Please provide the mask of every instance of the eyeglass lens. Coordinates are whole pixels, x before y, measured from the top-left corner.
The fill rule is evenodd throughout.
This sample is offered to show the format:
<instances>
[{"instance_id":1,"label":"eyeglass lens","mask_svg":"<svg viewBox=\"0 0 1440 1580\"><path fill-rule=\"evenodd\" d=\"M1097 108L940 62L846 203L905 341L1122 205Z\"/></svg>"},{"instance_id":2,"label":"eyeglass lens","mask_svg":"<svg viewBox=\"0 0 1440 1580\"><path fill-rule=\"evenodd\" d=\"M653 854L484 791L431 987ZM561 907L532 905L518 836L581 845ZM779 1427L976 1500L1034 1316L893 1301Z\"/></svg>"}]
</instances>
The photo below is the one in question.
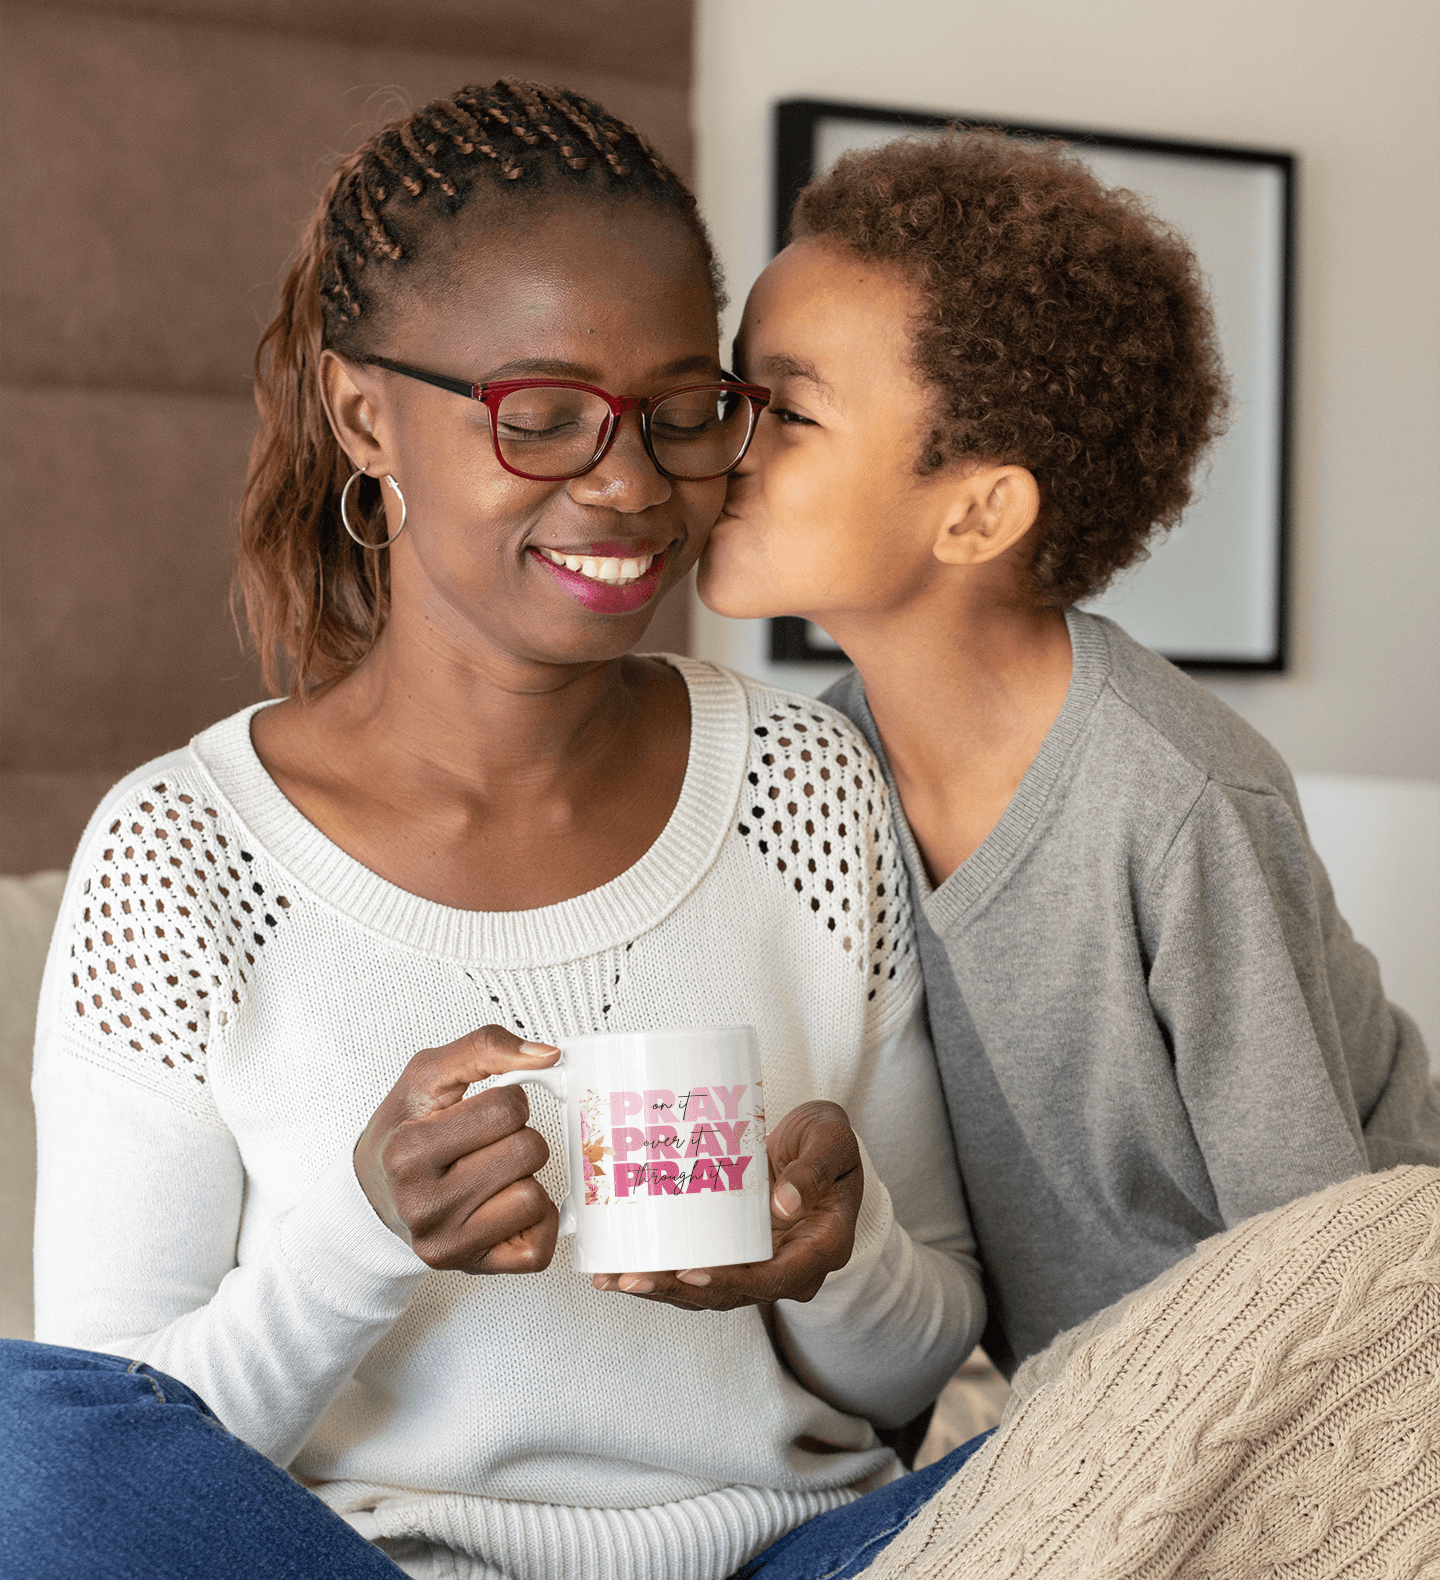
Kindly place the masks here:
<instances>
[{"instance_id":1,"label":"eyeglass lens","mask_svg":"<svg viewBox=\"0 0 1440 1580\"><path fill-rule=\"evenodd\" d=\"M499 402L495 437L505 463L530 476L557 479L584 472L608 438L613 417L604 399L582 390L540 386L512 392ZM659 402L649 413L649 435L654 458L666 473L681 480L711 477L727 472L742 456L752 421L748 399L718 386L679 392Z\"/></svg>"}]
</instances>

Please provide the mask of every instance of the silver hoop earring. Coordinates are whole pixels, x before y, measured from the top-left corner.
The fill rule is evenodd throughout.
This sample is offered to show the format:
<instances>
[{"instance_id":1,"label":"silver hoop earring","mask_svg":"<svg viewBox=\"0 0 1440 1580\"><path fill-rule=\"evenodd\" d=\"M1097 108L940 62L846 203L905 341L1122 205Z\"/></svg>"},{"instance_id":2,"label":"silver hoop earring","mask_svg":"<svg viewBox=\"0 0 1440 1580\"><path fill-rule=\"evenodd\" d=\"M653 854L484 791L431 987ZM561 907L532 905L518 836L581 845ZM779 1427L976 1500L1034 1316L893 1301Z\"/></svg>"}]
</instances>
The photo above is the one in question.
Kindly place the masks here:
<instances>
[{"instance_id":1,"label":"silver hoop earring","mask_svg":"<svg viewBox=\"0 0 1440 1580\"><path fill-rule=\"evenodd\" d=\"M348 535L358 544L369 549L379 549L388 547L394 543L404 531L408 512L403 494L392 475L386 474L384 479L400 502L402 513L402 519L395 533L386 539L376 543L369 543L355 531L348 517L348 499L351 487L359 477L368 475L367 468L360 468L353 472L343 488L340 503L342 522Z\"/></svg>"}]
</instances>

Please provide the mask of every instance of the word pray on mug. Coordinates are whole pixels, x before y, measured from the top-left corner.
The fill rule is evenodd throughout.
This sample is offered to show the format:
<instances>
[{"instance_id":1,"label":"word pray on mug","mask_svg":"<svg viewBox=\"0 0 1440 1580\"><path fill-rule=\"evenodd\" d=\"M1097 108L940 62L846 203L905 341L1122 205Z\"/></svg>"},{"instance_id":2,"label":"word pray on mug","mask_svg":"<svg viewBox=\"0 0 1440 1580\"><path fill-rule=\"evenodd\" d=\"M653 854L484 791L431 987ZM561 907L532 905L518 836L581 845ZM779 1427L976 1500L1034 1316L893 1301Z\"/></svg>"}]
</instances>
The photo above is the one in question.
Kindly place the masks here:
<instances>
[{"instance_id":1,"label":"word pray on mug","mask_svg":"<svg viewBox=\"0 0 1440 1580\"><path fill-rule=\"evenodd\" d=\"M754 1154L741 1151L751 1118L739 1116L740 1099L747 1085L699 1087L678 1096L668 1089L610 1092L614 1188L616 1197L626 1197L646 1186L651 1196L744 1190L744 1176ZM690 1132L684 1143L674 1119L664 1117L676 1114L686 1121ZM647 1160L641 1164L627 1161L630 1155L638 1152ZM681 1158L697 1160L690 1169L681 1169ZM656 1123L626 1124L632 1117Z\"/></svg>"},{"instance_id":2,"label":"word pray on mug","mask_svg":"<svg viewBox=\"0 0 1440 1580\"><path fill-rule=\"evenodd\" d=\"M679 1164L667 1161L640 1163L621 1162L614 1164L614 1188L617 1197L625 1197L647 1185L650 1196L692 1194L707 1191L743 1191L745 1169L754 1159L748 1154L736 1158L699 1159L691 1170L682 1170Z\"/></svg>"}]
</instances>

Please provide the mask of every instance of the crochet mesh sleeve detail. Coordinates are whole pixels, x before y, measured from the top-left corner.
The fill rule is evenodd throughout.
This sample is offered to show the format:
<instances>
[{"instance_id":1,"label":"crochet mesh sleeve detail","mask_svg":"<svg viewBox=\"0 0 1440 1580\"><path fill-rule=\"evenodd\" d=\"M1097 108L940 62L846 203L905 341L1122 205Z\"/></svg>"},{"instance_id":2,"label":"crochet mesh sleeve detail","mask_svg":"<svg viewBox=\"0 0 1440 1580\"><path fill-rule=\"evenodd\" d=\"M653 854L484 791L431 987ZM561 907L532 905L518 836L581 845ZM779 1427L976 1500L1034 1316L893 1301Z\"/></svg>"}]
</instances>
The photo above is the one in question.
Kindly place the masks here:
<instances>
[{"instance_id":1,"label":"crochet mesh sleeve detail","mask_svg":"<svg viewBox=\"0 0 1440 1580\"><path fill-rule=\"evenodd\" d=\"M276 885L217 808L171 779L129 791L85 852L85 865L71 908L66 966L71 993L69 1046L93 1062L144 1085L188 1111L213 1119L215 1106L206 1089L210 1043L240 1007L261 957L292 910L293 901Z\"/></svg>"},{"instance_id":2,"label":"crochet mesh sleeve detail","mask_svg":"<svg viewBox=\"0 0 1440 1580\"><path fill-rule=\"evenodd\" d=\"M736 832L805 909L869 977L868 999L888 997L909 1006L909 979L915 974L909 885L889 812L887 786L871 751L857 730L835 711L775 693L751 693L751 745Z\"/></svg>"}]
</instances>

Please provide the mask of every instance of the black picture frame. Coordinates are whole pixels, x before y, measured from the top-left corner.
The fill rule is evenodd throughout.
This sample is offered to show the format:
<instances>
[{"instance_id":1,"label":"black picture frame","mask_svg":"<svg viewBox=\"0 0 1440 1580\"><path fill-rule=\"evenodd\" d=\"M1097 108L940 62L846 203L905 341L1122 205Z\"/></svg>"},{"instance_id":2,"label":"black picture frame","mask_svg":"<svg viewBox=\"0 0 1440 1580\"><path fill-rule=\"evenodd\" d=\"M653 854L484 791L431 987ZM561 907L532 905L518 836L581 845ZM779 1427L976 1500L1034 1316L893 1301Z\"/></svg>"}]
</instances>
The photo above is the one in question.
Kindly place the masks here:
<instances>
[{"instance_id":1,"label":"black picture frame","mask_svg":"<svg viewBox=\"0 0 1440 1580\"><path fill-rule=\"evenodd\" d=\"M1249 146L1157 138L1046 123L1014 122L970 114L805 98L782 101L775 106L773 242L776 253L787 244L790 214L799 191L814 177L818 139L827 120L868 122L894 128L897 136L911 129L989 129L1028 139L1058 138L1083 150L1087 147L1273 167L1280 181L1278 288L1279 297L1275 429L1268 436L1273 447L1273 607L1269 613L1268 651L1248 657L1213 651L1160 651L1179 667L1197 672L1276 673L1287 670L1290 650L1291 503L1296 193L1296 159L1292 153ZM769 621L770 659L776 663L833 664L846 662L840 649L816 641L806 620L787 616Z\"/></svg>"}]
</instances>

